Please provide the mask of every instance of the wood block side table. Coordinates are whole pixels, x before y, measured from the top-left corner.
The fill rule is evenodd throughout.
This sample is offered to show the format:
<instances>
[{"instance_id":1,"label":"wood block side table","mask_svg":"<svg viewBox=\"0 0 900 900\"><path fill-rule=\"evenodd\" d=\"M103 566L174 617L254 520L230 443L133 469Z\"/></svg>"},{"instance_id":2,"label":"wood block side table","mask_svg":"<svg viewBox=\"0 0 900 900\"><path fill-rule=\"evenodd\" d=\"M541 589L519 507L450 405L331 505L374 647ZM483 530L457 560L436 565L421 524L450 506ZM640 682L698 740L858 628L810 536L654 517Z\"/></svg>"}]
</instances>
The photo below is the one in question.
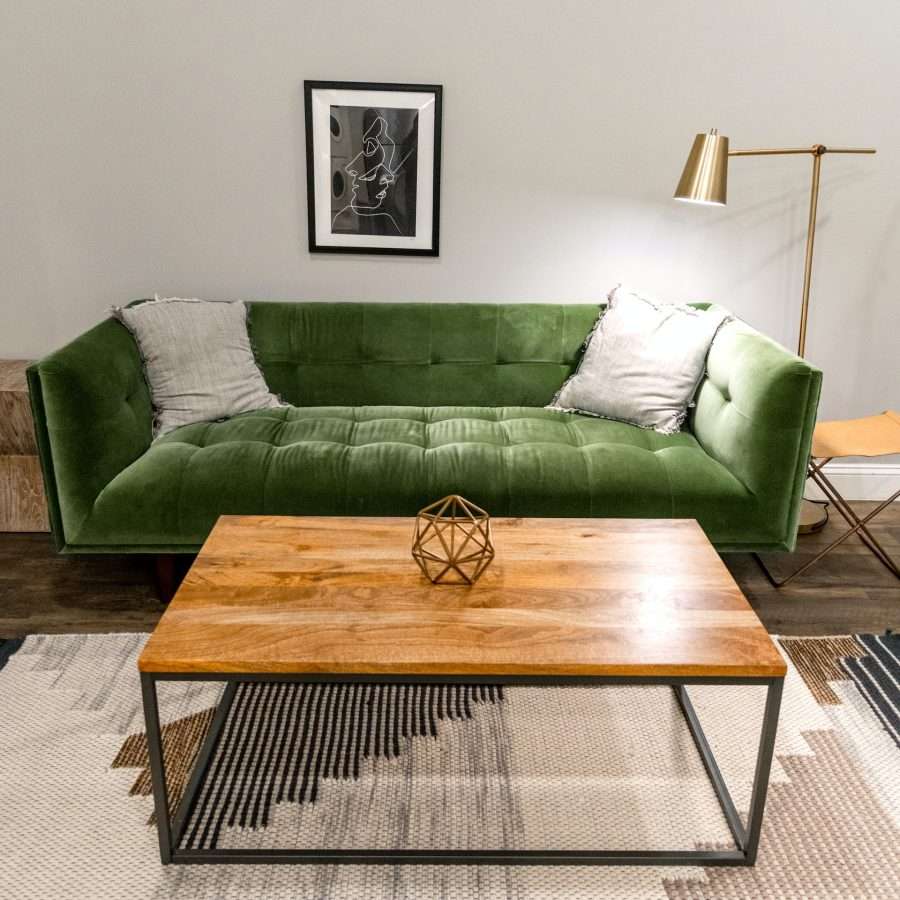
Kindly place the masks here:
<instances>
[{"instance_id":1,"label":"wood block side table","mask_svg":"<svg viewBox=\"0 0 900 900\"><path fill-rule=\"evenodd\" d=\"M0 360L0 532L49 531L47 508L32 421L29 395L26 380L26 369L30 362L22 360Z\"/></svg>"}]
</instances>

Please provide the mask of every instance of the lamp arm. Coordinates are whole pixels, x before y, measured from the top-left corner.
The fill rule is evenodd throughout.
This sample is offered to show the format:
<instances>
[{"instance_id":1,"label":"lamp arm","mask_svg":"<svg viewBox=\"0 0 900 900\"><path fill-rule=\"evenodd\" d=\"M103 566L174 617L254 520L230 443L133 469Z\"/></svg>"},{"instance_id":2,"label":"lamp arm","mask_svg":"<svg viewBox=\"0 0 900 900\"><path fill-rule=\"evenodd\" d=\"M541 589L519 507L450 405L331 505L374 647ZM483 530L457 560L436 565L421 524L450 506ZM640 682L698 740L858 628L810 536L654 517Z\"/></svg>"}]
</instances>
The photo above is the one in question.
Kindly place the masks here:
<instances>
[{"instance_id":1,"label":"lamp arm","mask_svg":"<svg viewBox=\"0 0 900 900\"><path fill-rule=\"evenodd\" d=\"M828 153L851 154L876 154L876 148L835 148L820 144L815 144L810 147L796 148L771 148L749 149L736 149L728 151L728 156L754 156L810 154L818 156Z\"/></svg>"},{"instance_id":2,"label":"lamp arm","mask_svg":"<svg viewBox=\"0 0 900 900\"><path fill-rule=\"evenodd\" d=\"M738 149L728 151L728 156L750 156L795 155L810 154L813 158L813 163L806 248L805 255L800 324L798 340L798 355L804 358L805 350L815 236L820 175L821 157L827 153L852 154L873 154L877 151L873 148L831 148L821 144L815 144L810 147L802 148L780 148Z\"/></svg>"},{"instance_id":3,"label":"lamp arm","mask_svg":"<svg viewBox=\"0 0 900 900\"><path fill-rule=\"evenodd\" d=\"M831 147L818 143L803 147L729 149L729 139L713 128L708 134L697 134L674 194L675 198L700 203L724 205L726 201L728 158L747 156L806 155L812 157L812 166L808 222L798 346L798 355L804 357L815 239L817 209L822 158L826 153L845 154L876 154L875 148L859 147Z\"/></svg>"}]
</instances>

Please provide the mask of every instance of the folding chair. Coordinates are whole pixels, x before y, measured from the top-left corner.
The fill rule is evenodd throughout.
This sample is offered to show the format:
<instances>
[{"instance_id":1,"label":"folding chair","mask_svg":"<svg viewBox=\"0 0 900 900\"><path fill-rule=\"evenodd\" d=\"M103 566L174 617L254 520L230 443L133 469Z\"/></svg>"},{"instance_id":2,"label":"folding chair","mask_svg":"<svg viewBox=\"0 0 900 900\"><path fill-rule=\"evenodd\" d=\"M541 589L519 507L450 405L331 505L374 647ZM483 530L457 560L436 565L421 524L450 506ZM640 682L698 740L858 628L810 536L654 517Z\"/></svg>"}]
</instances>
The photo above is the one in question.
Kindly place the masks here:
<instances>
[{"instance_id":1,"label":"folding chair","mask_svg":"<svg viewBox=\"0 0 900 900\"><path fill-rule=\"evenodd\" d=\"M808 469L808 475L849 525L849 529L810 560L784 579L776 579L759 556L754 554L755 559L771 584L778 589L804 572L853 535L857 535L879 561L900 580L900 567L877 541L868 528L870 522L900 496L900 488L862 518L857 515L822 470L834 458L859 456L873 457L900 453L900 412L888 411L881 414L858 419L821 422L816 425L813 438L812 455Z\"/></svg>"}]
</instances>

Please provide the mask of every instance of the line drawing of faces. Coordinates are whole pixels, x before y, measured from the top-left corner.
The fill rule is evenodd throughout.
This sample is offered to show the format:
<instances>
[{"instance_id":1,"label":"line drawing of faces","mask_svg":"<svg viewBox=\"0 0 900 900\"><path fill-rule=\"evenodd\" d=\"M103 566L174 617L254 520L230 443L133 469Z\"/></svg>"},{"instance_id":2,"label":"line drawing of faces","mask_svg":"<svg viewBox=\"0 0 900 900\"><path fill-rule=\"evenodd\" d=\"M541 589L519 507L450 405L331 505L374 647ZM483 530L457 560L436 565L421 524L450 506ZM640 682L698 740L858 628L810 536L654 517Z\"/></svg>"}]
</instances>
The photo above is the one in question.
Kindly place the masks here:
<instances>
[{"instance_id":1,"label":"line drawing of faces","mask_svg":"<svg viewBox=\"0 0 900 900\"><path fill-rule=\"evenodd\" d=\"M342 214L349 210L359 216L384 218L389 221L398 235L403 233L391 214L380 209L399 172L412 150L395 165L395 143L388 131L388 125L383 116L378 115L363 135L363 149L344 166L344 170L352 178L351 201L332 218L332 229ZM360 193L365 193L370 199L361 198Z\"/></svg>"}]
</instances>

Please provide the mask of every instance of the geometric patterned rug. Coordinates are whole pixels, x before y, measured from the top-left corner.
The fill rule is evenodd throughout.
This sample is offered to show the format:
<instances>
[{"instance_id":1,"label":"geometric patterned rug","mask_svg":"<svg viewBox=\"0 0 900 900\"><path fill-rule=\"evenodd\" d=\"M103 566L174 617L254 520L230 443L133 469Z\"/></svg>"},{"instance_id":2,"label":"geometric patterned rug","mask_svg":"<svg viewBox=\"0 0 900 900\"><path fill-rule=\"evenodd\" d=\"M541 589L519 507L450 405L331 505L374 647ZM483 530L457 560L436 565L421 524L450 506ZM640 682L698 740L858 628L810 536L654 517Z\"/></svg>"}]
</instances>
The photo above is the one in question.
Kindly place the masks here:
<instances>
[{"instance_id":1,"label":"geometric patterned rug","mask_svg":"<svg viewBox=\"0 0 900 900\"><path fill-rule=\"evenodd\" d=\"M158 858L136 661L147 634L39 636L0 643L0 898L285 898L371 900L390 898L700 900L848 899L900 898L900 642L895 635L777 639L789 663L758 861L755 868L267 866L160 866ZM193 847L320 846L591 849L731 847L730 834L671 689L663 687L534 687L480 688L249 685L240 686L184 841ZM746 815L764 696L762 687L693 686L690 696L739 811ZM164 743L173 796L177 799L212 716L221 688L190 681L159 686Z\"/></svg>"}]
</instances>

